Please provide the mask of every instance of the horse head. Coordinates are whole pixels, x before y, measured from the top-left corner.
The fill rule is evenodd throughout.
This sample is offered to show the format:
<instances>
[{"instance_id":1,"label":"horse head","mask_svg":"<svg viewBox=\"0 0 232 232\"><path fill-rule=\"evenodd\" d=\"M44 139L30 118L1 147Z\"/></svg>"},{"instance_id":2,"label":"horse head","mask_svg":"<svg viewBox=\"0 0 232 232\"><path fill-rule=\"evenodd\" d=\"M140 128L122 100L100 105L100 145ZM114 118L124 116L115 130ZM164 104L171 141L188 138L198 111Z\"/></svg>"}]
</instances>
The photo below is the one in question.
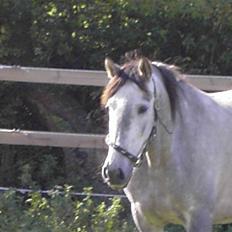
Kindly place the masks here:
<instances>
[{"instance_id":1,"label":"horse head","mask_svg":"<svg viewBox=\"0 0 232 232\"><path fill-rule=\"evenodd\" d=\"M143 57L127 63L121 66L115 64L112 60L108 59L105 60L105 66L107 74L110 79L102 95L102 103L108 111L109 117L109 132L106 138L106 143L108 144L109 148L107 157L102 168L102 175L104 179L111 187L119 189L126 187L132 175L134 168L140 164L150 138L153 134L155 129L154 124L155 113L154 112L154 103L155 99L154 94L154 88L155 88L152 77L152 66L150 62L147 58Z\"/></svg>"}]
</instances>

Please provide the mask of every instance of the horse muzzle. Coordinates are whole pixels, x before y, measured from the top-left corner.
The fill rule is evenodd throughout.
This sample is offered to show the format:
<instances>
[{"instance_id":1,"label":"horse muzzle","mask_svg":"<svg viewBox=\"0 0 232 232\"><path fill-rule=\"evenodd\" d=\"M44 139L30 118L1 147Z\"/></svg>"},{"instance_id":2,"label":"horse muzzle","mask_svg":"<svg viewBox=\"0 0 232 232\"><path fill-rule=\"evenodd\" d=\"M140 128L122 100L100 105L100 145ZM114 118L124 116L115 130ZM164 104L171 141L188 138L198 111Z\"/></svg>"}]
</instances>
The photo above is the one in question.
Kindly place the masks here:
<instances>
[{"instance_id":1,"label":"horse muzzle","mask_svg":"<svg viewBox=\"0 0 232 232\"><path fill-rule=\"evenodd\" d=\"M111 188L116 189L122 189L126 187L129 181L130 177L127 176L121 168L112 168L108 165L102 167L102 176L104 180Z\"/></svg>"}]
</instances>

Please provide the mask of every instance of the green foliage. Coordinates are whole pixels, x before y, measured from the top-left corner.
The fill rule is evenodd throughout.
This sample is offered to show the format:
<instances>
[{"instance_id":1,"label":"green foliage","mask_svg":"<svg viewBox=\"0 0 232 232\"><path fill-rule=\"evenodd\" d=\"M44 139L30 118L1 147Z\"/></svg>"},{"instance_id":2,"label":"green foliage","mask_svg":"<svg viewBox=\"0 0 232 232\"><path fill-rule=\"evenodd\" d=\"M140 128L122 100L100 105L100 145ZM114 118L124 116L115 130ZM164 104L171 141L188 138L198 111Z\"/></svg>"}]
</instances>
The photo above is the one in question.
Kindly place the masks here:
<instances>
[{"instance_id":1,"label":"green foliage","mask_svg":"<svg viewBox=\"0 0 232 232\"><path fill-rule=\"evenodd\" d=\"M1 21L0 30L0 62L26 65L83 68L92 69L103 68L103 60L106 54L118 59L126 51L137 48L141 48L145 54L154 59L176 63L187 69L195 72L228 74L232 72L230 64L232 57L232 49L230 41L232 30L232 6L230 1L212 0L186 0L172 0L168 1L158 0L147 0L143 1L131 0L100 1L96 0L87 1L83 0L78 1L73 0L67 1L51 0L47 1L5 0L0 0L1 7L0 12Z\"/></svg>"},{"instance_id":2,"label":"green foliage","mask_svg":"<svg viewBox=\"0 0 232 232\"><path fill-rule=\"evenodd\" d=\"M91 188L87 188L84 190L87 195L81 200L73 198L70 185L63 188L56 188L49 193L48 196L44 196L37 192L30 193L27 197L24 197L12 189L4 193L0 193L0 231L9 232L73 232L135 232L137 231L130 217L125 217L124 209L123 209L120 198L113 198L107 201L96 201L91 196ZM219 225L214 228L214 232L232 232L232 226L226 225ZM184 232L183 227L179 226L170 225L165 228L165 232ZM63 190L63 194L59 193Z\"/></svg>"},{"instance_id":3,"label":"green foliage","mask_svg":"<svg viewBox=\"0 0 232 232\"><path fill-rule=\"evenodd\" d=\"M102 202L96 202L87 194L92 192L88 189L86 189L87 196L81 200L73 199L70 186L66 186L64 189L64 194L59 193L58 189L56 189L50 193L48 197L43 196L37 192L31 193L26 199L19 195L13 190L12 190L0 195L0 231L11 232L11 231L20 232L29 231L38 232L99 232L135 232L135 229L132 224L128 223L126 219L124 219L122 214L123 210L119 198L114 198L108 201L108 203Z\"/></svg>"}]
</instances>

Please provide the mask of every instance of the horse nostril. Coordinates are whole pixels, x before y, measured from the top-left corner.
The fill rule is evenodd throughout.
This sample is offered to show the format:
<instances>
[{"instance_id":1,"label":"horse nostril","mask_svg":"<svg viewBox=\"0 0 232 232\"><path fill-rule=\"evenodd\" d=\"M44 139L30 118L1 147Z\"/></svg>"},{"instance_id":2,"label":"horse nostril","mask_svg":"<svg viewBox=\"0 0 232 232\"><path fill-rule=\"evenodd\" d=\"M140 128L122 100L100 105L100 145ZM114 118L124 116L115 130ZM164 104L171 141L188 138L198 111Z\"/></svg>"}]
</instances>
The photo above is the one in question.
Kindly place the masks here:
<instances>
[{"instance_id":1,"label":"horse nostril","mask_svg":"<svg viewBox=\"0 0 232 232\"><path fill-rule=\"evenodd\" d=\"M109 181L113 184L121 184L123 181L124 183L125 177L124 173L121 168L117 168L119 169L108 169L107 171L107 175L109 179Z\"/></svg>"},{"instance_id":2,"label":"horse nostril","mask_svg":"<svg viewBox=\"0 0 232 232\"><path fill-rule=\"evenodd\" d=\"M125 178L125 176L121 168L119 168L119 174L118 172L119 179L124 180Z\"/></svg>"},{"instance_id":3,"label":"horse nostril","mask_svg":"<svg viewBox=\"0 0 232 232\"><path fill-rule=\"evenodd\" d=\"M125 183L126 177L123 171L123 169L119 168L112 168L107 165L102 167L102 176L105 182L112 186L125 186Z\"/></svg>"}]
</instances>

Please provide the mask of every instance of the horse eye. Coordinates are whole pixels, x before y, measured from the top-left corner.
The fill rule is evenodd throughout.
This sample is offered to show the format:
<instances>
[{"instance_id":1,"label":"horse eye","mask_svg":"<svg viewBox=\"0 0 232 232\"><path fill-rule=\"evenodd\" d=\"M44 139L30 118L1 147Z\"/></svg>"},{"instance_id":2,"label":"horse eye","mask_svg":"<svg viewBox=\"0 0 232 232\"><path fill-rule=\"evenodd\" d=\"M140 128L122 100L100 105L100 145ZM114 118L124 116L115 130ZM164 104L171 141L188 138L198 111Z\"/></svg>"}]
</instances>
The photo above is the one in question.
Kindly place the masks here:
<instances>
[{"instance_id":1,"label":"horse eye","mask_svg":"<svg viewBox=\"0 0 232 232\"><path fill-rule=\"evenodd\" d=\"M145 113L148 109L148 107L144 105L140 105L142 106L139 106L138 110L138 114L142 114Z\"/></svg>"}]
</instances>

